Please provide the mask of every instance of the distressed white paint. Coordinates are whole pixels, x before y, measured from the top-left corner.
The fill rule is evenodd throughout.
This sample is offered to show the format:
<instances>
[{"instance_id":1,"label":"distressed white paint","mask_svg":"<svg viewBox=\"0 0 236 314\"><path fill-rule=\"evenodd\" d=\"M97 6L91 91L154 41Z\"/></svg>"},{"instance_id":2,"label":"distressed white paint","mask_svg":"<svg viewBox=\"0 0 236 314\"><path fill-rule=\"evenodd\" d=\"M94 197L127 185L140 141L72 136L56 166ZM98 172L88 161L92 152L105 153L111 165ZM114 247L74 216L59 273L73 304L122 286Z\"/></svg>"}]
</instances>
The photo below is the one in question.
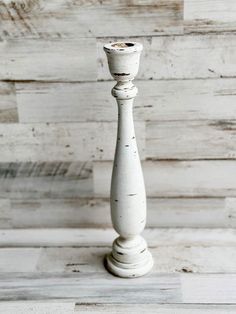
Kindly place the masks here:
<instances>
[{"instance_id":1,"label":"distressed white paint","mask_svg":"<svg viewBox=\"0 0 236 314\"><path fill-rule=\"evenodd\" d=\"M236 4L234 0L226 0L228 1L220 0L203 0L199 1L195 0L185 0L184 7L184 19L189 20L189 19L194 20L206 20L226 22L230 22L230 21L234 22L236 21L235 17L236 11ZM211 6L214 5L214 8Z\"/></svg>"},{"instance_id":2,"label":"distressed white paint","mask_svg":"<svg viewBox=\"0 0 236 314\"><path fill-rule=\"evenodd\" d=\"M0 42L0 52L1 56L0 63L0 80L28 80L51 81L82 81L95 80L96 76L96 44L95 39L88 38L86 39L63 40L57 39L52 40L40 39L35 40L33 39L18 39Z\"/></svg>"},{"instance_id":3,"label":"distressed white paint","mask_svg":"<svg viewBox=\"0 0 236 314\"><path fill-rule=\"evenodd\" d=\"M112 122L80 122L82 123L44 124L0 124L0 162L34 162L41 161L45 162L64 161L72 161L105 160L112 160L113 156L113 150L115 146L115 140L116 124ZM145 133L145 123L140 121L136 123L137 127L137 131L140 136L140 152L143 159L144 157Z\"/></svg>"},{"instance_id":4,"label":"distressed white paint","mask_svg":"<svg viewBox=\"0 0 236 314\"><path fill-rule=\"evenodd\" d=\"M104 273L104 255L108 253L110 249L106 246L102 247L91 246L87 247L70 247L18 248L0 248L0 273L23 272L31 272L40 274L45 273L82 273L86 275L88 273ZM152 272L153 273L235 273L236 269L236 251L234 245L224 245L223 249L221 245L214 245L204 244L198 245L197 243L185 245L173 242L167 245L154 247L149 249L155 259L155 263ZM207 234L206 230L202 230L203 235ZM184 232L181 228L179 231ZM221 253L224 249L224 254Z\"/></svg>"},{"instance_id":5,"label":"distressed white paint","mask_svg":"<svg viewBox=\"0 0 236 314\"><path fill-rule=\"evenodd\" d=\"M91 246L102 247L106 246L108 249L112 238L114 238L116 234L114 230L110 228L106 229L100 228L83 228L79 229L73 228L69 228L65 229L61 228L35 229L37 228L25 229L0 229L0 247L42 247L67 246L86 247ZM218 246L222 247L235 245L236 237L236 233L234 229L226 228L227 229L207 228L194 228L146 228L143 234L151 247L156 247L180 245L185 246L193 245L214 246Z\"/></svg>"},{"instance_id":6,"label":"distressed white paint","mask_svg":"<svg viewBox=\"0 0 236 314\"><path fill-rule=\"evenodd\" d=\"M104 47L108 60L109 68L111 74L117 82L115 86L112 90L112 95L116 98L118 106L118 125L116 149L115 154L112 175L110 199L112 223L119 236L113 243L112 253L108 255L106 260L108 269L113 273L121 277L137 277L146 274L152 267L153 263L151 255L147 248L146 242L140 235L144 228L146 223L146 195L142 171L135 135L133 120L133 100L137 93L137 88L133 85L132 81L138 73L140 54L142 50L142 44L130 42L128 43L120 43L106 44Z\"/></svg>"},{"instance_id":7,"label":"distressed white paint","mask_svg":"<svg viewBox=\"0 0 236 314\"><path fill-rule=\"evenodd\" d=\"M136 81L136 85L142 91L135 100L134 107L134 120L162 121L195 120L230 120L236 117L236 78L228 78L226 79L170 80L140 80ZM116 121L116 110L114 110L113 101L112 97L108 97L107 91L112 88L113 81L105 81L103 82L63 83L42 83L38 82L28 83L15 83L16 87L17 106L20 123L70 122L83 121L87 122L92 121ZM6 94L5 100L9 101L14 96Z\"/></svg>"},{"instance_id":8,"label":"distressed white paint","mask_svg":"<svg viewBox=\"0 0 236 314\"><path fill-rule=\"evenodd\" d=\"M236 297L235 293L236 285L236 274L159 274L155 273L151 275L133 280L125 280L122 278L113 277L107 273L98 273L97 272L84 274L76 273L71 274L51 273L44 273L43 275L26 273L0 273L0 301L18 300L22 299L23 294L25 300L56 300L61 299L71 301L76 301L82 303L94 303L127 304L127 299L130 304L134 303L149 304L167 304L186 303L219 304L236 303Z\"/></svg>"},{"instance_id":9,"label":"distressed white paint","mask_svg":"<svg viewBox=\"0 0 236 314\"><path fill-rule=\"evenodd\" d=\"M236 2L233 0L200 0L184 0L184 33L192 32L196 33L209 32L218 32L235 31L236 27Z\"/></svg>"},{"instance_id":10,"label":"distressed white paint","mask_svg":"<svg viewBox=\"0 0 236 314\"><path fill-rule=\"evenodd\" d=\"M109 198L91 198L91 193L88 188L88 198L59 198L61 190L51 198L42 198L42 190L41 197L32 190L31 198L28 190L26 198L22 193L19 199L0 199L0 227L5 229L10 228L57 228L102 227L104 228L111 227L111 220L109 212ZM147 227L186 227L219 228L236 227L236 198L201 198L147 198ZM82 192L75 188L71 191L75 183L74 179L70 184L64 184L64 194L70 195L73 191L75 197ZM86 180L78 177L77 181L81 182ZM45 193L49 187L49 183L45 188ZM32 179L32 185L37 184ZM52 177L51 182L55 181ZM42 185L45 185L42 180Z\"/></svg>"},{"instance_id":11,"label":"distressed white paint","mask_svg":"<svg viewBox=\"0 0 236 314\"><path fill-rule=\"evenodd\" d=\"M236 162L233 160L203 160L199 161L147 161L143 163L143 167L147 193L148 196L169 197L189 197L198 196L213 197L236 196L236 177L232 174L236 172ZM110 162L95 162L93 169L94 170L93 177L95 194L98 196L108 196L109 192L109 182L112 168Z\"/></svg>"},{"instance_id":12,"label":"distressed white paint","mask_svg":"<svg viewBox=\"0 0 236 314\"><path fill-rule=\"evenodd\" d=\"M236 69L236 58L235 35L233 33L226 35L223 34L213 35L208 34L202 35L166 36L152 37L151 39L145 38L137 38L144 46L145 54L143 55L140 70L138 76L139 79L184 79L210 78L235 77ZM109 79L107 72L107 68L105 64L105 58L100 54L98 60L98 79ZM102 49L102 45L106 39L100 39L97 41L98 49Z\"/></svg>"},{"instance_id":13,"label":"distressed white paint","mask_svg":"<svg viewBox=\"0 0 236 314\"><path fill-rule=\"evenodd\" d=\"M24 2L16 1L2 0L0 3L0 13L5 22L1 24L0 31L0 36L7 39L12 38L50 38L68 38L115 36L132 36L182 33L182 22L183 0L150 0L147 2L136 0L131 1L125 0L101 1L90 0L69 2L65 0L51 0L50 2L46 0L22 1ZM112 27L107 27L107 25L112 25Z\"/></svg>"},{"instance_id":14,"label":"distressed white paint","mask_svg":"<svg viewBox=\"0 0 236 314\"><path fill-rule=\"evenodd\" d=\"M146 128L146 157L156 159L236 159L236 120L231 120L227 121L222 120L210 121L190 121L181 120L177 121L170 121L148 122Z\"/></svg>"}]
</instances>

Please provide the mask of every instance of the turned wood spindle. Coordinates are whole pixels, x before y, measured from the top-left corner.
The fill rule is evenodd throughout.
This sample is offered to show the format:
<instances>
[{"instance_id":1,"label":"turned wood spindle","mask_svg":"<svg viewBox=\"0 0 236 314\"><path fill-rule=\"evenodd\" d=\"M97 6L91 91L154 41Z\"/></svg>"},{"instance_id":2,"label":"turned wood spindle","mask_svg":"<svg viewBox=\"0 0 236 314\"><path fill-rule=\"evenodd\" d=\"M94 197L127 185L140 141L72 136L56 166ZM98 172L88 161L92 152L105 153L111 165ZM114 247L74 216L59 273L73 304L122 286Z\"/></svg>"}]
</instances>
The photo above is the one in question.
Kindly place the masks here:
<instances>
[{"instance_id":1,"label":"turned wood spindle","mask_svg":"<svg viewBox=\"0 0 236 314\"><path fill-rule=\"evenodd\" d=\"M117 82L112 91L112 95L116 98L118 106L118 126L116 148L112 174L111 191L110 195L111 215L114 228L120 236L114 241L112 251L106 258L106 264L109 271L118 276L123 277L136 277L144 275L152 268L153 262L151 254L148 250L146 242L140 234L144 229L146 221L146 196L142 170L136 142L132 109L134 97L137 95L137 89L132 82L138 72L140 55L143 47L140 43L130 42L107 43L104 47L107 56L110 73Z\"/></svg>"}]
</instances>

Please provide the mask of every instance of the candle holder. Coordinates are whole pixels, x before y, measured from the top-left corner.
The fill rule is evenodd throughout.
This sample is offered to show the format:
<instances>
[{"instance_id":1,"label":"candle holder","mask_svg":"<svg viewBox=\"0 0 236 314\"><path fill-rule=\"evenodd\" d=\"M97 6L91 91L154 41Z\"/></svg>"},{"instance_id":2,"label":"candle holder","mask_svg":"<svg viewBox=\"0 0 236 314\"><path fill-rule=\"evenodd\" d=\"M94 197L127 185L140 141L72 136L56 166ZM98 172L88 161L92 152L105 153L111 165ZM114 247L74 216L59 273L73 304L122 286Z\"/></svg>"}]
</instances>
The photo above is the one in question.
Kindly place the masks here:
<instances>
[{"instance_id":1,"label":"candle holder","mask_svg":"<svg viewBox=\"0 0 236 314\"><path fill-rule=\"evenodd\" d=\"M110 73L117 82L112 91L112 95L116 98L118 106L118 126L116 146L112 175L110 199L112 224L114 228L120 236L113 242L112 252L106 256L106 267L112 273L120 277L138 277L147 273L153 267L153 258L148 250L146 242L140 234L144 229L146 222L146 196L142 170L136 142L132 111L134 97L136 96L138 91L132 82L138 72L140 55L143 47L140 43L132 42L118 42L106 44L104 48L107 56Z\"/></svg>"}]
</instances>

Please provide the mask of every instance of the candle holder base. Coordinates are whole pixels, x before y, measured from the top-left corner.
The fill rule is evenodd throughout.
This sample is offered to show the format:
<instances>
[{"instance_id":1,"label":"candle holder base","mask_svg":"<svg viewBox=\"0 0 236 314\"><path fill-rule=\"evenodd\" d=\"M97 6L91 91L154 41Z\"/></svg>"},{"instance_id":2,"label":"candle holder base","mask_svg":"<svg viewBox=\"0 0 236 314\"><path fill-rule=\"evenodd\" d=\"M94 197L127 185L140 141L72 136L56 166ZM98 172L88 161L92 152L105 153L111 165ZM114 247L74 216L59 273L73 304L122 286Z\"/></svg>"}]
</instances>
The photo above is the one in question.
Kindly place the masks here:
<instances>
[{"instance_id":1,"label":"candle holder base","mask_svg":"<svg viewBox=\"0 0 236 314\"><path fill-rule=\"evenodd\" d=\"M117 276L125 278L132 278L139 277L144 275L150 271L153 265L153 259L151 254L148 250L146 242L140 235L134 239L130 240L122 239L119 236L113 243L113 249L111 253L106 256L106 267L109 272Z\"/></svg>"}]
</instances>

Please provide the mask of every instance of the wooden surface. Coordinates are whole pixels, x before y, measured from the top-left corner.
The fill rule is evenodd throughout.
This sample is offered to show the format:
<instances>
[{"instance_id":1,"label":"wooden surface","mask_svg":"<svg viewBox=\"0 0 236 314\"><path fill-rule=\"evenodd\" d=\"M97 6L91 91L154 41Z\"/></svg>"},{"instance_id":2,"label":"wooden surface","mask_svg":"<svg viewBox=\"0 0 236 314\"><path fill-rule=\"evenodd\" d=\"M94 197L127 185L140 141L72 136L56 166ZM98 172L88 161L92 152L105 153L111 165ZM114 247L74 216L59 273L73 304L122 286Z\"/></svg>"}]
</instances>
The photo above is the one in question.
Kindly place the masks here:
<instances>
[{"instance_id":1,"label":"wooden surface","mask_svg":"<svg viewBox=\"0 0 236 314\"><path fill-rule=\"evenodd\" d=\"M230 314L236 312L235 242L236 192L235 166L236 154L236 87L236 2L232 0L134 0L90 1L0 0L0 225L0 300L0 314L46 314L91 313ZM103 255L110 250L112 240L116 235L111 228L108 197L116 128L117 108L109 93L113 85L102 48L104 43L120 39L140 41L144 46L140 71L135 83L140 90L134 105L134 113L138 144L143 164L148 197L148 229L143 233L155 258L155 266L152 274L140 280L144 287L141 291L136 281L123 281L106 273L103 267Z\"/></svg>"},{"instance_id":2,"label":"wooden surface","mask_svg":"<svg viewBox=\"0 0 236 314\"><path fill-rule=\"evenodd\" d=\"M1 230L0 255L0 300L6 302L0 302L0 313L14 313L14 309L19 305L19 312L36 313L43 311L53 314L58 313L64 308L66 313L89 311L99 313L103 311L111 313L127 313L128 309L134 304L131 313L139 313L143 312L158 313L229 313L234 313L236 301L236 257L235 246L236 234L234 229L156 229L146 229L144 233L155 261L154 267L151 273L144 277L136 279L123 279L115 277L105 271L104 266L104 256L110 249L111 242L116 235L113 229L73 229L49 229Z\"/></svg>"},{"instance_id":3,"label":"wooden surface","mask_svg":"<svg viewBox=\"0 0 236 314\"><path fill-rule=\"evenodd\" d=\"M38 198L32 199L1 199L0 206L0 211L1 215L0 222L0 227L5 229L14 228L60 228L64 227L68 228L85 227L111 227L110 208L109 199L96 197L59 199L59 192L50 190L51 195L58 195L57 199L44 198L43 193L37 193ZM147 198L147 205L148 209L147 218L147 226L150 227L200 227L211 228L224 227L236 227L236 199L231 197L223 198L206 198L200 197L178 198L156 198ZM83 193L82 189L73 191ZM71 186L75 184L75 181L71 181ZM55 188L60 186L56 183ZM63 183L61 187L66 187ZM45 185L43 180L41 184Z\"/></svg>"},{"instance_id":4,"label":"wooden surface","mask_svg":"<svg viewBox=\"0 0 236 314\"><path fill-rule=\"evenodd\" d=\"M71 1L22 0L16 1L0 0L0 54L0 227L5 228L54 228L110 226L108 198L111 162L114 153L117 113L116 105L109 93L114 84L108 70L103 44L115 40L136 40L144 45L140 69L136 82L139 92L134 104L134 114L139 150L143 161L148 197L148 227L235 227L235 178L236 140L236 58L235 32L236 28L236 2L232 0L155 0Z\"/></svg>"}]
</instances>

